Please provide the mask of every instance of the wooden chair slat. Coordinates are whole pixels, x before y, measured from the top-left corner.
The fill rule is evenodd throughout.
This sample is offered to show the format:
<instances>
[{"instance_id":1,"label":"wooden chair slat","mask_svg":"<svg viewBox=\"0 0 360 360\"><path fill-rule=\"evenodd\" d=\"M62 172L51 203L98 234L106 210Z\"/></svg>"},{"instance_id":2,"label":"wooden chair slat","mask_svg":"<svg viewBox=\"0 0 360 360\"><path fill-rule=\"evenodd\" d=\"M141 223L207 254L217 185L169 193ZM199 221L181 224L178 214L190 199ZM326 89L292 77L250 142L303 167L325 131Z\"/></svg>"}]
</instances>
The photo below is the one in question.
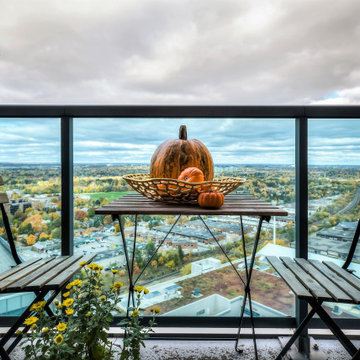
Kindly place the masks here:
<instances>
[{"instance_id":1,"label":"wooden chair slat","mask_svg":"<svg viewBox=\"0 0 360 360\"><path fill-rule=\"evenodd\" d=\"M319 283L336 301L341 302L353 302L353 299L348 295L340 288L338 287L337 282L334 283L333 281L325 276L307 260L302 258L294 258L295 262L306 272L311 276L315 278Z\"/></svg>"},{"instance_id":2,"label":"wooden chair slat","mask_svg":"<svg viewBox=\"0 0 360 360\"><path fill-rule=\"evenodd\" d=\"M277 257L273 256L267 256L266 258L273 267L294 293L294 294L300 298L311 298L312 296L309 292L288 269L283 264Z\"/></svg>"},{"instance_id":3,"label":"wooden chair slat","mask_svg":"<svg viewBox=\"0 0 360 360\"><path fill-rule=\"evenodd\" d=\"M329 261L324 261L323 263L336 273L354 287L358 290L360 290L360 279L357 278L344 269L333 263Z\"/></svg>"},{"instance_id":4,"label":"wooden chair slat","mask_svg":"<svg viewBox=\"0 0 360 360\"><path fill-rule=\"evenodd\" d=\"M9 201L8 197L6 193L0 193L0 203L4 204L5 203L9 203Z\"/></svg>"},{"instance_id":5,"label":"wooden chair slat","mask_svg":"<svg viewBox=\"0 0 360 360\"><path fill-rule=\"evenodd\" d=\"M1 281L25 268L31 265L40 260L40 258L36 259L27 261L13 267L0 274L0 281Z\"/></svg>"},{"instance_id":6,"label":"wooden chair slat","mask_svg":"<svg viewBox=\"0 0 360 360\"><path fill-rule=\"evenodd\" d=\"M65 284L68 280L78 272L80 268L79 264L79 260L77 260L74 264L70 266L61 273L48 282L44 285L44 289L49 289L49 290L58 288ZM90 263L96 256L96 254L94 255L87 255L80 258L80 262L85 261L86 263Z\"/></svg>"},{"instance_id":7,"label":"wooden chair slat","mask_svg":"<svg viewBox=\"0 0 360 360\"><path fill-rule=\"evenodd\" d=\"M308 290L313 296L319 300L324 301L332 301L334 300L317 281L308 274L296 263L292 259L288 257L280 257L280 258L286 266Z\"/></svg>"},{"instance_id":8,"label":"wooden chair slat","mask_svg":"<svg viewBox=\"0 0 360 360\"><path fill-rule=\"evenodd\" d=\"M3 291L9 286L13 283L32 273L36 270L40 268L49 262L54 260L54 258L46 258L36 262L33 264L24 268L10 276L9 276L0 282L0 291Z\"/></svg>"},{"instance_id":9,"label":"wooden chair slat","mask_svg":"<svg viewBox=\"0 0 360 360\"><path fill-rule=\"evenodd\" d=\"M33 282L41 276L47 274L52 269L56 267L61 266L61 263L65 261L68 257L69 256L61 256L54 258L54 260L48 263L37 270L28 275L12 284L8 287L8 290L15 291L19 291L32 282Z\"/></svg>"},{"instance_id":10,"label":"wooden chair slat","mask_svg":"<svg viewBox=\"0 0 360 360\"><path fill-rule=\"evenodd\" d=\"M315 267L330 280L334 283L345 292L348 296L352 298L355 303L360 303L360 291L353 287L352 285L345 281L337 274L328 267L318 260L309 260L310 263Z\"/></svg>"},{"instance_id":11,"label":"wooden chair slat","mask_svg":"<svg viewBox=\"0 0 360 360\"><path fill-rule=\"evenodd\" d=\"M27 286L24 288L27 290L33 290L40 289L49 282L56 277L60 275L73 264L76 262L77 264L80 260L81 262L82 255L78 255L74 256L71 256L62 262L57 266L41 276L36 279Z\"/></svg>"}]
</instances>

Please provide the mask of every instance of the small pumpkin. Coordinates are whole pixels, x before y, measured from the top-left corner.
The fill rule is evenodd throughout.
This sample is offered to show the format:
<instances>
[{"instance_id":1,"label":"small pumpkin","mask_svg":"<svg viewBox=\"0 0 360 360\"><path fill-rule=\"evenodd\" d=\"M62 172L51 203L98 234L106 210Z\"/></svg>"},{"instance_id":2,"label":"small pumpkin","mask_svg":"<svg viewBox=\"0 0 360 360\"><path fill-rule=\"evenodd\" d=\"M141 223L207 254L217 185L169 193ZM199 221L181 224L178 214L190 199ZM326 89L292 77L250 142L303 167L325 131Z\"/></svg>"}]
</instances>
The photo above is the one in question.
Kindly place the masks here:
<instances>
[{"instance_id":1,"label":"small pumpkin","mask_svg":"<svg viewBox=\"0 0 360 360\"><path fill-rule=\"evenodd\" d=\"M199 169L195 167L189 167L182 171L178 178L178 180L181 180L187 182L194 183L198 182L202 182L204 181L204 177L203 172Z\"/></svg>"},{"instance_id":2,"label":"small pumpkin","mask_svg":"<svg viewBox=\"0 0 360 360\"><path fill-rule=\"evenodd\" d=\"M196 139L187 139L187 130L185 125L181 125L179 131L179 139L170 139L160 144L153 154L150 165L150 178L165 178L178 179L178 178L182 171L189 167L197 167L203 172L205 181L210 181L213 179L214 171L214 167L212 158L210 152L202 142Z\"/></svg>"},{"instance_id":3,"label":"small pumpkin","mask_svg":"<svg viewBox=\"0 0 360 360\"><path fill-rule=\"evenodd\" d=\"M167 194L175 195L178 193L179 189L178 185L174 184L169 184L166 186L164 181L160 181L162 182L160 184L156 184L157 188L157 193L160 195L169 195ZM168 191L167 189L168 187Z\"/></svg>"},{"instance_id":4,"label":"small pumpkin","mask_svg":"<svg viewBox=\"0 0 360 360\"><path fill-rule=\"evenodd\" d=\"M221 207L223 205L224 201L224 197L223 193L219 192L215 192L209 191L211 192L206 192L200 193L198 199L198 203L201 207L206 208L210 208L217 209Z\"/></svg>"}]
</instances>

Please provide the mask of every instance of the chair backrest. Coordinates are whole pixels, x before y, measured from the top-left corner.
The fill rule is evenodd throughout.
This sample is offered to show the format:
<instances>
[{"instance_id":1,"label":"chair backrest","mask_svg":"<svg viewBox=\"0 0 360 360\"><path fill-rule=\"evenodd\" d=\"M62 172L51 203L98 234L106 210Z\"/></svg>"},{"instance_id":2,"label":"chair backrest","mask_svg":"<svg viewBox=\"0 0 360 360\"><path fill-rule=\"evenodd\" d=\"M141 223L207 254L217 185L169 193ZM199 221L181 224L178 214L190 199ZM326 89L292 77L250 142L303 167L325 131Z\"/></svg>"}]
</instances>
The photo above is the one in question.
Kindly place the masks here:
<instances>
[{"instance_id":1,"label":"chair backrest","mask_svg":"<svg viewBox=\"0 0 360 360\"><path fill-rule=\"evenodd\" d=\"M7 214L5 210L4 203L9 203L8 195L4 192L0 192L0 208L4 225L8 240L10 248L13 258L16 263L16 264L20 264L21 262L16 250L15 244L11 230L11 229ZM0 186L3 186L4 184L2 177L0 175Z\"/></svg>"},{"instance_id":2,"label":"chair backrest","mask_svg":"<svg viewBox=\"0 0 360 360\"><path fill-rule=\"evenodd\" d=\"M351 246L346 260L342 267L345 269L347 269L351 262L353 258L357 245L359 241L360 235L360 220L359 218L357 226Z\"/></svg>"}]
</instances>

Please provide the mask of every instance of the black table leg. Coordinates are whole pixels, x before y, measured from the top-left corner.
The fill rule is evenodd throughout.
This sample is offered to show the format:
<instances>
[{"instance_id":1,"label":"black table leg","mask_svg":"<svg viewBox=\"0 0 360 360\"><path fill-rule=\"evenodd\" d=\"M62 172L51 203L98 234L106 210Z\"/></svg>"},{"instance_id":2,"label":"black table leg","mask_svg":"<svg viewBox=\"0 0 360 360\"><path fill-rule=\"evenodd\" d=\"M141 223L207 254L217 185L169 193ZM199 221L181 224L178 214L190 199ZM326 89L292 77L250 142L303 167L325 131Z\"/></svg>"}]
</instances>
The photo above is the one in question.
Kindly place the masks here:
<instances>
[{"instance_id":1,"label":"black table leg","mask_svg":"<svg viewBox=\"0 0 360 360\"><path fill-rule=\"evenodd\" d=\"M21 326L26 318L30 315L32 311L30 310L33 304L38 303L36 302L42 301L48 292L48 290L44 290L39 292L39 293L27 308L22 314L10 328L7 332L0 340L0 352L1 356L5 359L10 359L8 356L15 346L11 345L7 351L4 349L5 345L15 333L17 329ZM18 337L13 341L17 343L15 345L19 342L21 338Z\"/></svg>"},{"instance_id":2,"label":"black table leg","mask_svg":"<svg viewBox=\"0 0 360 360\"><path fill-rule=\"evenodd\" d=\"M348 352L351 356L354 356L357 352L358 350L348 338L334 321L322 307L320 303L319 303L314 299L307 300L313 309L314 309L321 319L327 326Z\"/></svg>"},{"instance_id":3,"label":"black table leg","mask_svg":"<svg viewBox=\"0 0 360 360\"><path fill-rule=\"evenodd\" d=\"M237 336L235 346L235 350L240 353L243 351L239 348L238 343L240 338L245 310L246 303L247 299L249 300L250 320L251 320L252 334L254 346L255 358L257 360L258 358L258 354L256 340L255 327L252 307L251 292L251 288L250 286L253 268L255 262L255 258L260 238L261 230L263 221L266 220L267 222L271 221L269 216L261 216L259 220L255 240L253 245L251 259L248 265L246 250L245 237L243 226L242 216L240 216L240 220L242 233L242 238L244 254L245 271L246 277L246 281L244 289L245 292L242 305Z\"/></svg>"},{"instance_id":4,"label":"black table leg","mask_svg":"<svg viewBox=\"0 0 360 360\"><path fill-rule=\"evenodd\" d=\"M165 241L179 220L181 215L178 216L165 236L161 241L157 247L155 251L149 259L135 280L133 280L134 260L136 243L137 229L137 215L135 215L134 230L134 234L132 254L132 258L130 262L124 230L124 226L120 215L116 215L118 216L114 216L114 220L117 219L119 223L120 228L120 232L124 250L126 264L128 275L129 281L129 285L128 302L127 307L129 308L130 304L130 300L132 299L132 303L135 307L134 294L134 287L141 276L150 263L153 258L156 254L161 246ZM126 317L129 317L129 310L127 309Z\"/></svg>"},{"instance_id":5,"label":"black table leg","mask_svg":"<svg viewBox=\"0 0 360 360\"><path fill-rule=\"evenodd\" d=\"M242 234L242 238L244 253L244 258L246 274L246 282L244 281L234 265L217 239L211 231L205 222L203 218L199 214L199 217L202 221L206 228L212 236L223 253L239 277L244 286L244 290L245 292L241 308L240 314L238 331L236 339L235 348L236 352L242 353L243 351L238 345L239 340L244 316L247 298L249 301L250 317L252 329L253 341L254 345L255 359L258 360L258 356L256 340L255 327L253 315L251 295L251 290L250 285L253 267L255 262L255 258L260 237L261 232L262 224L264 220L268 222L270 221L270 216L261 216L259 220L254 244L252 250L252 257L248 266L246 251L245 240L245 236L243 228L242 216L240 216L241 228Z\"/></svg>"}]
</instances>

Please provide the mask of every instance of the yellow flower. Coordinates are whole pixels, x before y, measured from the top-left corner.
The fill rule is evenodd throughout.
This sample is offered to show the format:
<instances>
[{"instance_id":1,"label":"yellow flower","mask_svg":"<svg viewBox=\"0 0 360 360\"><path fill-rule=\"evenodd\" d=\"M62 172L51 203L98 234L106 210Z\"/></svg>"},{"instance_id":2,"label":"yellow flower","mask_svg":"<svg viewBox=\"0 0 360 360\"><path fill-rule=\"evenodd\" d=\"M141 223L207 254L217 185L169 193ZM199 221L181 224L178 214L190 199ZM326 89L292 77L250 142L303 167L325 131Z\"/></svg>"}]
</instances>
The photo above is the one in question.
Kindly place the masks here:
<instances>
[{"instance_id":1,"label":"yellow flower","mask_svg":"<svg viewBox=\"0 0 360 360\"><path fill-rule=\"evenodd\" d=\"M149 292L150 291L146 288L144 288L144 294L148 294Z\"/></svg>"},{"instance_id":2,"label":"yellow flower","mask_svg":"<svg viewBox=\"0 0 360 360\"><path fill-rule=\"evenodd\" d=\"M22 331L18 329L18 331L17 329L15 333L18 335L21 335L22 333Z\"/></svg>"},{"instance_id":3,"label":"yellow flower","mask_svg":"<svg viewBox=\"0 0 360 360\"><path fill-rule=\"evenodd\" d=\"M61 332L65 330L67 326L65 323L59 323L57 326L57 330Z\"/></svg>"},{"instance_id":4,"label":"yellow flower","mask_svg":"<svg viewBox=\"0 0 360 360\"><path fill-rule=\"evenodd\" d=\"M106 301L106 296L104 295L103 294L100 298L100 299L102 302Z\"/></svg>"},{"instance_id":5,"label":"yellow flower","mask_svg":"<svg viewBox=\"0 0 360 360\"><path fill-rule=\"evenodd\" d=\"M100 266L98 264L94 263L90 264L88 266L89 269L96 271L100 270Z\"/></svg>"},{"instance_id":6,"label":"yellow flower","mask_svg":"<svg viewBox=\"0 0 360 360\"><path fill-rule=\"evenodd\" d=\"M63 336L60 334L56 336L54 341L56 345L57 344L58 345L62 343L63 341Z\"/></svg>"},{"instance_id":7,"label":"yellow flower","mask_svg":"<svg viewBox=\"0 0 360 360\"><path fill-rule=\"evenodd\" d=\"M119 289L123 286L123 283L119 282L115 282L113 285L114 288Z\"/></svg>"},{"instance_id":8,"label":"yellow flower","mask_svg":"<svg viewBox=\"0 0 360 360\"><path fill-rule=\"evenodd\" d=\"M54 302L54 303L56 306L59 305L59 301L57 300L55 301Z\"/></svg>"},{"instance_id":9,"label":"yellow flower","mask_svg":"<svg viewBox=\"0 0 360 360\"><path fill-rule=\"evenodd\" d=\"M62 304L58 304L57 307L58 309L62 309L63 305Z\"/></svg>"},{"instance_id":10,"label":"yellow flower","mask_svg":"<svg viewBox=\"0 0 360 360\"><path fill-rule=\"evenodd\" d=\"M73 282L70 283L66 285L66 289L69 290L73 287Z\"/></svg>"},{"instance_id":11,"label":"yellow flower","mask_svg":"<svg viewBox=\"0 0 360 360\"><path fill-rule=\"evenodd\" d=\"M79 265L80 266L84 266L86 263L86 261L84 260L80 262Z\"/></svg>"},{"instance_id":12,"label":"yellow flower","mask_svg":"<svg viewBox=\"0 0 360 360\"><path fill-rule=\"evenodd\" d=\"M63 296L64 298L69 297L70 293L69 291L63 294Z\"/></svg>"},{"instance_id":13,"label":"yellow flower","mask_svg":"<svg viewBox=\"0 0 360 360\"><path fill-rule=\"evenodd\" d=\"M46 301L42 301L35 303L31 306L30 310L33 311L41 311L46 304Z\"/></svg>"},{"instance_id":14,"label":"yellow flower","mask_svg":"<svg viewBox=\"0 0 360 360\"><path fill-rule=\"evenodd\" d=\"M156 305L154 309L155 313L160 313L161 311L162 310L158 307Z\"/></svg>"},{"instance_id":15,"label":"yellow flower","mask_svg":"<svg viewBox=\"0 0 360 360\"><path fill-rule=\"evenodd\" d=\"M76 279L72 282L74 286L80 286L82 284L82 280L78 279Z\"/></svg>"},{"instance_id":16,"label":"yellow flower","mask_svg":"<svg viewBox=\"0 0 360 360\"><path fill-rule=\"evenodd\" d=\"M90 317L91 316L91 312L90 311L86 313L86 317Z\"/></svg>"},{"instance_id":17,"label":"yellow flower","mask_svg":"<svg viewBox=\"0 0 360 360\"><path fill-rule=\"evenodd\" d=\"M28 318L24 321L25 326L26 325L31 325L36 323L39 319L39 318L35 316L32 316Z\"/></svg>"},{"instance_id":18,"label":"yellow flower","mask_svg":"<svg viewBox=\"0 0 360 360\"><path fill-rule=\"evenodd\" d=\"M134 287L134 291L135 291L139 293L141 293L144 289L144 287L142 286L136 286Z\"/></svg>"},{"instance_id":19,"label":"yellow flower","mask_svg":"<svg viewBox=\"0 0 360 360\"><path fill-rule=\"evenodd\" d=\"M139 314L139 312L136 308L131 314L132 317L137 317Z\"/></svg>"},{"instance_id":20,"label":"yellow flower","mask_svg":"<svg viewBox=\"0 0 360 360\"><path fill-rule=\"evenodd\" d=\"M153 306L152 308L151 306L149 309L150 312L153 312L154 310Z\"/></svg>"},{"instance_id":21,"label":"yellow flower","mask_svg":"<svg viewBox=\"0 0 360 360\"><path fill-rule=\"evenodd\" d=\"M49 328L47 327L43 328L42 331L43 333L47 333L49 330Z\"/></svg>"},{"instance_id":22,"label":"yellow flower","mask_svg":"<svg viewBox=\"0 0 360 360\"><path fill-rule=\"evenodd\" d=\"M76 290L73 288L69 291L71 291L71 293L75 293Z\"/></svg>"},{"instance_id":23,"label":"yellow flower","mask_svg":"<svg viewBox=\"0 0 360 360\"><path fill-rule=\"evenodd\" d=\"M99 266L99 270L101 271L105 268L103 266Z\"/></svg>"},{"instance_id":24,"label":"yellow flower","mask_svg":"<svg viewBox=\"0 0 360 360\"><path fill-rule=\"evenodd\" d=\"M67 308L65 311L68 316L72 315L74 313L74 309Z\"/></svg>"},{"instance_id":25,"label":"yellow flower","mask_svg":"<svg viewBox=\"0 0 360 360\"><path fill-rule=\"evenodd\" d=\"M111 270L113 274L119 273L117 272L120 270L117 269L113 269Z\"/></svg>"},{"instance_id":26,"label":"yellow flower","mask_svg":"<svg viewBox=\"0 0 360 360\"><path fill-rule=\"evenodd\" d=\"M34 330L36 328L36 324L32 324L31 326L31 330Z\"/></svg>"},{"instance_id":27,"label":"yellow flower","mask_svg":"<svg viewBox=\"0 0 360 360\"><path fill-rule=\"evenodd\" d=\"M71 298L67 298L69 299L64 300L62 305L68 307L72 305L74 301L75 300Z\"/></svg>"}]
</instances>

